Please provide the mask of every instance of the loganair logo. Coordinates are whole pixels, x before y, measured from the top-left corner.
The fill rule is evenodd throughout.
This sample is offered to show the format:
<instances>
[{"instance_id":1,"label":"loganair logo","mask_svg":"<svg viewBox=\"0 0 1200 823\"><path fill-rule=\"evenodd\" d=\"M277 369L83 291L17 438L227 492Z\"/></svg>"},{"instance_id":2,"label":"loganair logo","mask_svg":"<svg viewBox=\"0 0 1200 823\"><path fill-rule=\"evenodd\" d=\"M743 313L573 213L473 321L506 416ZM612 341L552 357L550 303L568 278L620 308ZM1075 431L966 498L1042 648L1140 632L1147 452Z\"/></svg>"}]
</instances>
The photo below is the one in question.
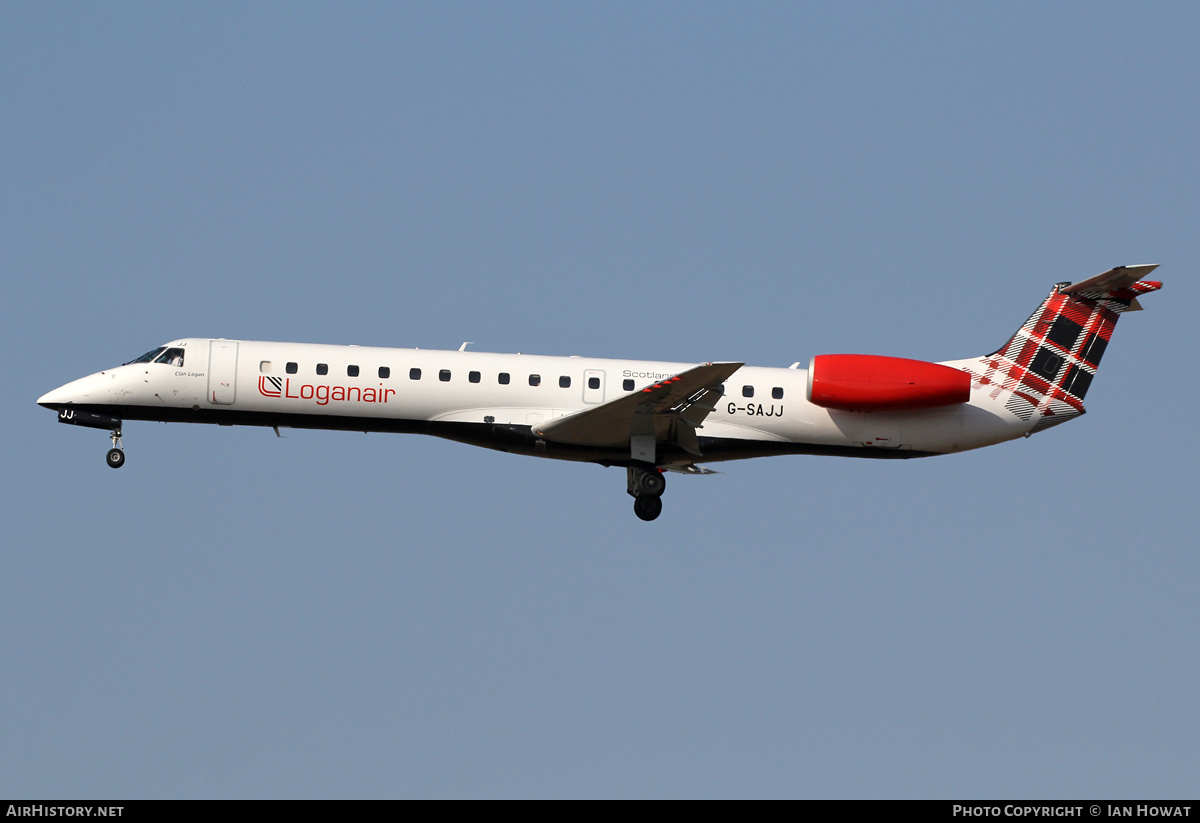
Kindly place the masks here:
<instances>
[{"instance_id":1,"label":"loganair logo","mask_svg":"<svg viewBox=\"0 0 1200 823\"><path fill-rule=\"evenodd\" d=\"M272 398L312 400L318 405L326 405L332 402L377 403L387 403L396 390L383 387L382 382L378 387L338 386L303 384L292 386L290 378L285 378L261 375L258 382L258 391L264 396Z\"/></svg>"}]
</instances>

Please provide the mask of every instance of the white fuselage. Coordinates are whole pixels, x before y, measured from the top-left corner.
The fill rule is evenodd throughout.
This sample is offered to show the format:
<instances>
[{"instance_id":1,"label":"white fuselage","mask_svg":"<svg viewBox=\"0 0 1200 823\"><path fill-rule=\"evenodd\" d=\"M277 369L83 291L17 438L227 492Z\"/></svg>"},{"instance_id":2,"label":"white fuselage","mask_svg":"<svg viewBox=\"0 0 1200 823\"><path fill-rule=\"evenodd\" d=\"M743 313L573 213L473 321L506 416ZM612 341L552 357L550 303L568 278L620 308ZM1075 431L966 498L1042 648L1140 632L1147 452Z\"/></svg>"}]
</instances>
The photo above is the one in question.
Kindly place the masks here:
<instances>
[{"instance_id":1,"label":"white fuselage","mask_svg":"<svg viewBox=\"0 0 1200 823\"><path fill-rule=\"evenodd\" d=\"M660 516L667 472L712 474L702 463L784 454L819 454L850 457L911 458L974 449L1042 431L1084 414L1083 402L1122 312L1140 309L1137 298L1162 288L1160 282L1138 280L1156 266L1120 266L1078 283L1058 283L1002 347L985 356L937 363L874 355L828 354L813 356L808 369L751 367L739 362L684 363L188 338L164 345L127 364L74 381L39 398L39 404L58 411L60 422L110 431L112 445L105 458L111 468L123 467L122 423L131 420L426 434L506 452L626 468L626 488L638 517L649 522Z\"/></svg>"},{"instance_id":2,"label":"white fuselage","mask_svg":"<svg viewBox=\"0 0 1200 823\"><path fill-rule=\"evenodd\" d=\"M509 451L563 459L619 464L629 461L629 449L591 448L544 442L531 432L539 424L620 398L696 366L688 363L188 338L171 342L159 351L182 351L182 362L134 362L82 378L44 395L38 402L52 408L74 407L122 419L426 433ZM1007 412L994 394L973 386L970 401L955 406L912 412L857 412L826 409L806 400L807 370L741 366L725 383L725 392L699 429L701 456L665 449L660 464L685 464L783 453L828 453L868 457L911 457L972 449L1019 437L1032 426Z\"/></svg>"}]
</instances>

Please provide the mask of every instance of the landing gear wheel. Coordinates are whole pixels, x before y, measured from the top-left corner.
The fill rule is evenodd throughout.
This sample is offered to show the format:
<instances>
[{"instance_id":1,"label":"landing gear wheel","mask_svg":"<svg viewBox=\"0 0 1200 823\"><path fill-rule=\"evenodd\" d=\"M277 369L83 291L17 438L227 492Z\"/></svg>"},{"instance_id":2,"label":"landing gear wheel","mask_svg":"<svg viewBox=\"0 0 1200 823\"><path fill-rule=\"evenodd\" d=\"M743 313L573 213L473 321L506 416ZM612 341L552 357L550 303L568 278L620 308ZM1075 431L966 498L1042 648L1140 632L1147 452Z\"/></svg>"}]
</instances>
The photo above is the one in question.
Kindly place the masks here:
<instances>
[{"instance_id":1,"label":"landing gear wheel","mask_svg":"<svg viewBox=\"0 0 1200 823\"><path fill-rule=\"evenodd\" d=\"M645 497L656 498L662 495L665 490L665 476L657 470L642 471L639 475L636 481L636 489L639 497Z\"/></svg>"},{"instance_id":2,"label":"landing gear wheel","mask_svg":"<svg viewBox=\"0 0 1200 823\"><path fill-rule=\"evenodd\" d=\"M113 468L119 468L123 466L125 462L125 456L123 451L117 448L113 448L108 451L106 456L107 464Z\"/></svg>"},{"instance_id":3,"label":"landing gear wheel","mask_svg":"<svg viewBox=\"0 0 1200 823\"><path fill-rule=\"evenodd\" d=\"M663 506L661 497L636 497L634 505L635 513L642 521L654 521L660 514Z\"/></svg>"}]
</instances>

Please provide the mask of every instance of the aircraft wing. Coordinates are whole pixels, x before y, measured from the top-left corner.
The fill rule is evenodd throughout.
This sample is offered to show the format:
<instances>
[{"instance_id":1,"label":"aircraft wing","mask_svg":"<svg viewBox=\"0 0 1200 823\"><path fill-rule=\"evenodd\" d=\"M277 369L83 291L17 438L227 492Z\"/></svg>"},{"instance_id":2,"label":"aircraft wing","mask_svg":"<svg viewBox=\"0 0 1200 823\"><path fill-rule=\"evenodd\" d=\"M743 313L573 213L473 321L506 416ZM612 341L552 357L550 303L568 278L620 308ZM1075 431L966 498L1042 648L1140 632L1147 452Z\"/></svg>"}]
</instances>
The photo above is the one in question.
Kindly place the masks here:
<instances>
[{"instance_id":1,"label":"aircraft wing","mask_svg":"<svg viewBox=\"0 0 1200 823\"><path fill-rule=\"evenodd\" d=\"M554 442L576 445L615 447L628 446L632 436L652 434L658 442L674 442L690 454L700 455L695 430L700 427L721 397L720 385L745 364L737 362L703 364L614 400L533 426L534 434Z\"/></svg>"}]
</instances>

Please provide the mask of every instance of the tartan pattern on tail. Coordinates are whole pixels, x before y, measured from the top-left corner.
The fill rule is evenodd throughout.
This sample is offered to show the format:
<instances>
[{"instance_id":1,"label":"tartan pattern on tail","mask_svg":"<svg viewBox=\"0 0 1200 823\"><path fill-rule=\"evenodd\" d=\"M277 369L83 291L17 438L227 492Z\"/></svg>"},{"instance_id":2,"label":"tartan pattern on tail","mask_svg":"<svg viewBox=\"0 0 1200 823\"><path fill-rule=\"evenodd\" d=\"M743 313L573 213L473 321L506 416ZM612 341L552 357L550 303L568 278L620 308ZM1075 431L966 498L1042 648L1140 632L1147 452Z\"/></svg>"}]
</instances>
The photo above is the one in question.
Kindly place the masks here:
<instances>
[{"instance_id":1,"label":"tartan pattern on tail","mask_svg":"<svg viewBox=\"0 0 1200 823\"><path fill-rule=\"evenodd\" d=\"M1001 349L978 360L977 368L969 369L979 388L989 388L992 399L999 399L1004 392L1012 392L1005 404L1006 409L1023 421L1035 420L1031 433L1040 431L1086 413L1083 401L1121 313L1129 310L1136 296L1162 288L1160 282L1138 281L1125 288L1108 292L1064 293L1069 283L1058 283L1040 306Z\"/></svg>"}]
</instances>

